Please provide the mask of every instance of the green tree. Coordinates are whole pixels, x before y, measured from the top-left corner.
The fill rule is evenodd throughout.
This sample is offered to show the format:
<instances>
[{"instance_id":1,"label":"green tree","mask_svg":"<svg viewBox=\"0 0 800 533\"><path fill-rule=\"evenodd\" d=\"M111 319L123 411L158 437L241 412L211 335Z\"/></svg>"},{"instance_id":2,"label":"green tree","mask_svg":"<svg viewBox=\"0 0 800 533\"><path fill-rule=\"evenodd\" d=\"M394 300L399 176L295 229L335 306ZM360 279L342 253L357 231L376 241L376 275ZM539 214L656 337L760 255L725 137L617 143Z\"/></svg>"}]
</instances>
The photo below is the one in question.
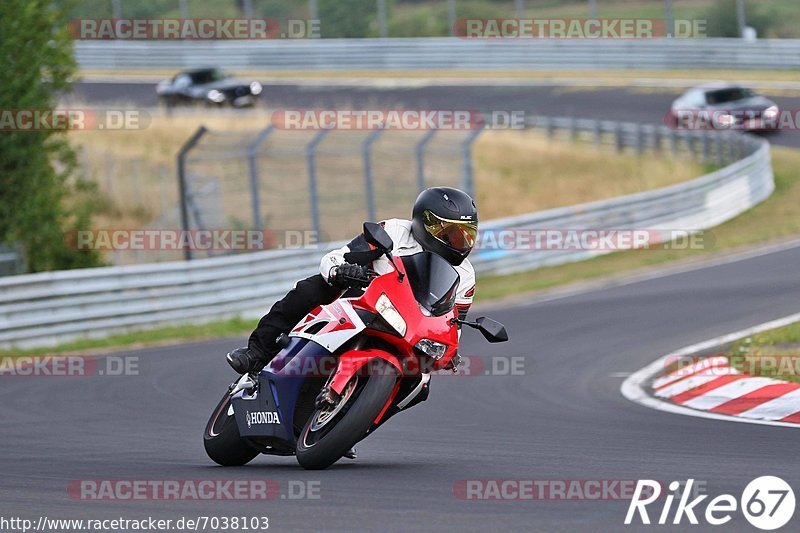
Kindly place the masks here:
<instances>
[{"instance_id":1,"label":"green tree","mask_svg":"<svg viewBox=\"0 0 800 533\"><path fill-rule=\"evenodd\" d=\"M75 165L75 157L66 140L64 132L51 130L23 131L9 129L0 132L0 241L22 248L27 271L36 271L72 268L96 265L100 262L97 252L76 252L69 241L74 229L88 227L92 185L72 176ZM59 93L68 91L75 68L72 43L66 29L66 11L62 5L51 0L1 0L0 5L0 55L3 59L3 81L0 85L0 111L7 115L14 110L53 110Z\"/></svg>"},{"instance_id":2,"label":"green tree","mask_svg":"<svg viewBox=\"0 0 800 533\"><path fill-rule=\"evenodd\" d=\"M707 9L705 17L708 22L708 37L740 37L739 30L737 12L737 4L736 0L718 0ZM770 25L770 21L768 17L756 9L755 2L745 2L745 13L746 25L755 28L759 37L764 37Z\"/></svg>"},{"instance_id":3,"label":"green tree","mask_svg":"<svg viewBox=\"0 0 800 533\"><path fill-rule=\"evenodd\" d=\"M320 22L320 30L322 38L348 38L371 37L376 35L377 31L370 31L376 16L376 0L320 0L318 4L318 10Z\"/></svg>"}]
</instances>

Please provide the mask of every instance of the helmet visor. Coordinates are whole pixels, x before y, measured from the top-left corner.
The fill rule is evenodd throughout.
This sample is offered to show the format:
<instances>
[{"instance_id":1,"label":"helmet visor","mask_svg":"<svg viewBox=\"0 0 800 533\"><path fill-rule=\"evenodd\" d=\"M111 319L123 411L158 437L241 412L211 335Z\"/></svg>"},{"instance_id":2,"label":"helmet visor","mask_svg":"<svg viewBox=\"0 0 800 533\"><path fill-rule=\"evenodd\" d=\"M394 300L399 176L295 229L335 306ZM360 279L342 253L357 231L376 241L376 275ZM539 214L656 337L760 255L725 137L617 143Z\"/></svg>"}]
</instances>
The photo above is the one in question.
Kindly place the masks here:
<instances>
[{"instance_id":1,"label":"helmet visor","mask_svg":"<svg viewBox=\"0 0 800 533\"><path fill-rule=\"evenodd\" d=\"M459 252L466 252L472 249L475 243L477 236L477 222L473 221L459 221L446 219L439 217L427 209L423 214L423 220L426 230L434 237L449 247Z\"/></svg>"}]
</instances>

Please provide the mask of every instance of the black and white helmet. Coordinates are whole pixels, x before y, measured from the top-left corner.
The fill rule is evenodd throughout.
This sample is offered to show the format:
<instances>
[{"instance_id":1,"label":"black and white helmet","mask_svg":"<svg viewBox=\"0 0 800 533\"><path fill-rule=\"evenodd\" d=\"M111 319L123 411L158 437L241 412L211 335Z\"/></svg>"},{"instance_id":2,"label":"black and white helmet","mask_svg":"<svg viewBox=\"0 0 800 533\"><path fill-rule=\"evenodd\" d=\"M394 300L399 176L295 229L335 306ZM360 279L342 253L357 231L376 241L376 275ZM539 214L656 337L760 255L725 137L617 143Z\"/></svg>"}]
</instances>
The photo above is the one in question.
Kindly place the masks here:
<instances>
[{"instance_id":1,"label":"black and white helmet","mask_svg":"<svg viewBox=\"0 0 800 533\"><path fill-rule=\"evenodd\" d=\"M425 250L438 254L454 266L461 264L471 251L476 241L478 226L477 208L472 198L462 190L446 187L435 187L424 190L417 198L412 212L412 234Z\"/></svg>"}]
</instances>

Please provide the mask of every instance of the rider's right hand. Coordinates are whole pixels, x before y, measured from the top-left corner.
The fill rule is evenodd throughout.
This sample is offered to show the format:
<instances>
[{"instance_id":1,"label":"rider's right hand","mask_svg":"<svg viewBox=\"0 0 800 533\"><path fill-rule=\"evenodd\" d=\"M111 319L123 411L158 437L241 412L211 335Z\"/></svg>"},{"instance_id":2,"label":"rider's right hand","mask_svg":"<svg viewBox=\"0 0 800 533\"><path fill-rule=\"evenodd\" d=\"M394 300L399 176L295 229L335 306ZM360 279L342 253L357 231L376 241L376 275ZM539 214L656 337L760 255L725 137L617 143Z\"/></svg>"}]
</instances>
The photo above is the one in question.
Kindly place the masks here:
<instances>
[{"instance_id":1,"label":"rider's right hand","mask_svg":"<svg viewBox=\"0 0 800 533\"><path fill-rule=\"evenodd\" d=\"M352 287L366 287L370 281L370 270L363 266L348 263L344 263L333 268L330 275L329 280L332 286L344 289Z\"/></svg>"}]
</instances>

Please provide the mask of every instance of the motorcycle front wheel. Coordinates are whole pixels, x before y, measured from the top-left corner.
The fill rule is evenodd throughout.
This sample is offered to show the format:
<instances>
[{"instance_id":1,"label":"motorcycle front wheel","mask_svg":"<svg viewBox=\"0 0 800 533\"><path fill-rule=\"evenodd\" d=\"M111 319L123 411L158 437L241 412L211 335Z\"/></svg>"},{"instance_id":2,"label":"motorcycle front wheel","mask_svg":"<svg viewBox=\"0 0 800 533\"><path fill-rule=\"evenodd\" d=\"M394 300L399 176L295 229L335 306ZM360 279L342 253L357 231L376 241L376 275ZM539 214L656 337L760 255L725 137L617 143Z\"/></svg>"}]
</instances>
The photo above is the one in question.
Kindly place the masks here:
<instances>
[{"instance_id":1,"label":"motorcycle front wheel","mask_svg":"<svg viewBox=\"0 0 800 533\"><path fill-rule=\"evenodd\" d=\"M324 469L336 462L351 448L358 442L363 439L389 399L396 384L397 374L393 366L381 359L376 359L370 362L370 369L368 373L359 373L348 383L336 404L323 409L317 408L310 416L299 436L296 451L296 458L301 466L306 469Z\"/></svg>"}]
</instances>

